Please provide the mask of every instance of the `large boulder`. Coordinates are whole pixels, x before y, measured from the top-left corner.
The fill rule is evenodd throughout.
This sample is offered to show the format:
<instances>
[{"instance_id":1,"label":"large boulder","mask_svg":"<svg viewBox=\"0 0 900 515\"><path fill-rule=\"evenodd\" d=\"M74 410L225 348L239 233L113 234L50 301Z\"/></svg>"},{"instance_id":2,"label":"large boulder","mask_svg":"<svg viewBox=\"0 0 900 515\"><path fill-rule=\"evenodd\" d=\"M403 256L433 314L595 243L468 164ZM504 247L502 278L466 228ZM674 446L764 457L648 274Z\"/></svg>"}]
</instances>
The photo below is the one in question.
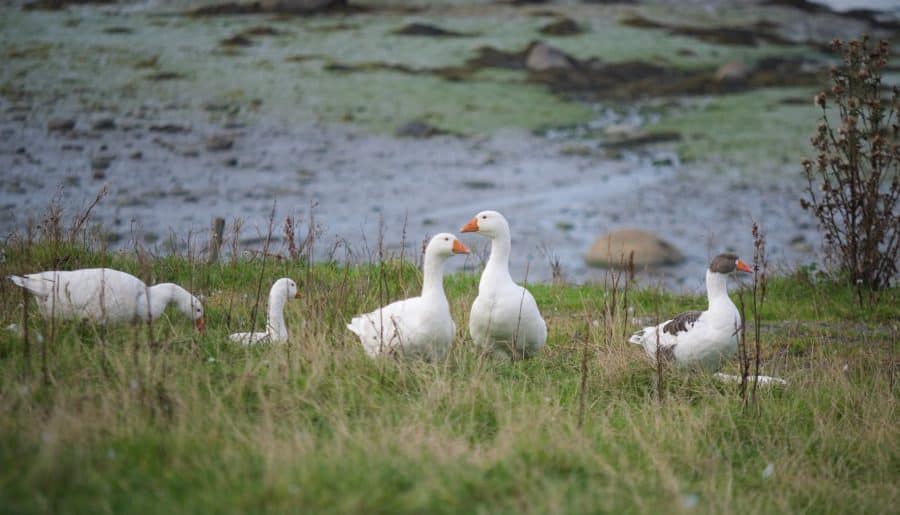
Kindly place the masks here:
<instances>
[{"instance_id":1,"label":"large boulder","mask_svg":"<svg viewBox=\"0 0 900 515\"><path fill-rule=\"evenodd\" d=\"M605 234L597 239L586 254L585 260L590 266L607 267L627 266L629 256L633 251L633 263L637 267L668 265L678 264L684 260L683 255L674 246L649 232L637 229L622 229Z\"/></svg>"}]
</instances>

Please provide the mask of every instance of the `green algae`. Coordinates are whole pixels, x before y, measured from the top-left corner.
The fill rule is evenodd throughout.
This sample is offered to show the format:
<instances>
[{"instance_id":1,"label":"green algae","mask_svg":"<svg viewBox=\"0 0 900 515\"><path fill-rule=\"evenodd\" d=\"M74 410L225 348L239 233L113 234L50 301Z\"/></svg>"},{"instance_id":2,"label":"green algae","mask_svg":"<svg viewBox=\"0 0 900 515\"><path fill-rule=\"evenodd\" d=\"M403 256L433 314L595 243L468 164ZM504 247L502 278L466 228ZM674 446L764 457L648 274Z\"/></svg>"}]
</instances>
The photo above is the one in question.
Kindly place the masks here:
<instances>
[{"instance_id":1,"label":"green algae","mask_svg":"<svg viewBox=\"0 0 900 515\"><path fill-rule=\"evenodd\" d=\"M779 172L785 164L796 163L799 170L799 163L812 151L808 140L814 131L818 113L813 104L814 91L806 88L771 88L736 94L686 100L684 107L666 112L652 129L657 130L677 130L684 136L677 148L682 159L689 161L708 159L735 166L752 173Z\"/></svg>"}]
</instances>

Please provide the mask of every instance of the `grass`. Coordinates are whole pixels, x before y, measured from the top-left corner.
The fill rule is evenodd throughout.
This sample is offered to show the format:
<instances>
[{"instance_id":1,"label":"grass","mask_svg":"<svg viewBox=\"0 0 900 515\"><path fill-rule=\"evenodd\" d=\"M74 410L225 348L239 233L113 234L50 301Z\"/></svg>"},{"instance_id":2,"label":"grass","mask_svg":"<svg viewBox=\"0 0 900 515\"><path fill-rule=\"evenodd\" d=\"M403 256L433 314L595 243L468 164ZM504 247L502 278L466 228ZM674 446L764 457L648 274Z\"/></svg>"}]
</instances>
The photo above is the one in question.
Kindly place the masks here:
<instances>
[{"instance_id":1,"label":"grass","mask_svg":"<svg viewBox=\"0 0 900 515\"><path fill-rule=\"evenodd\" d=\"M21 337L0 331L0 506L8 513L337 512L390 513L650 512L753 513L778 512L891 512L900 500L900 435L895 377L897 288L884 292L874 310L854 305L855 292L805 271L772 280L766 310L762 372L785 376L790 387L760 390L757 404L744 408L735 385L721 385L708 376L666 370L663 402L656 400L656 374L637 347L627 344L621 333L634 328L618 305L609 318L602 315L612 292L596 286L538 285L531 287L551 328L548 346L538 359L510 364L477 357L466 334L468 307L478 288L475 274L453 274L445 282L459 333L449 360L437 365L367 359L344 325L351 315L418 290L420 277L414 266L394 260L373 264L239 261L208 265L180 257L145 258L87 250L79 245L5 245L2 275L45 269L63 261L68 269L106 264L153 280L178 282L205 296L208 332L197 336L188 321L174 312L153 325L154 345L149 344L147 327L93 327L76 323L60 324L48 349L49 383L42 381L39 345L32 348L30 369L24 362ZM301 297L287 306L289 344L245 349L226 342L230 330L247 330L260 274L265 288L277 277L290 276L300 284ZM635 316L645 318L703 305L703 299L643 290L628 292ZM0 287L3 325L21 322L21 293L5 280ZM583 425L578 422L581 355L585 343L589 352ZM49 334L47 326L33 315L31 328Z\"/></svg>"}]
</instances>

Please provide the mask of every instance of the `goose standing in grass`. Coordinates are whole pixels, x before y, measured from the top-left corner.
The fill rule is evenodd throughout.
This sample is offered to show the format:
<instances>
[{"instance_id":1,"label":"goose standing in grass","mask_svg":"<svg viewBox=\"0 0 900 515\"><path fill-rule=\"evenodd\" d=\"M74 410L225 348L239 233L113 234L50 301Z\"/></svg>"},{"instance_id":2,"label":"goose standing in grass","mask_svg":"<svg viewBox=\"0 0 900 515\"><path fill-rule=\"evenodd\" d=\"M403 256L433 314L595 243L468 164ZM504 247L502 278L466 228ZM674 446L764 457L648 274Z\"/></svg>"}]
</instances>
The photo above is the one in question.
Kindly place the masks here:
<instances>
[{"instance_id":1,"label":"goose standing in grass","mask_svg":"<svg viewBox=\"0 0 900 515\"><path fill-rule=\"evenodd\" d=\"M742 322L739 311L728 295L727 288L728 277L737 272L752 273L752 269L735 254L725 253L716 256L711 262L706 272L708 307L706 311L686 311L658 325L647 327L633 334L628 341L642 346L647 354L655 361L657 354L657 340L659 344L659 356L680 366L698 366L709 371L718 370L726 360L735 354Z\"/></svg>"},{"instance_id":2,"label":"goose standing in grass","mask_svg":"<svg viewBox=\"0 0 900 515\"><path fill-rule=\"evenodd\" d=\"M432 238L425 249L422 292L420 296L397 301L371 312L354 317L347 326L350 331L357 335L367 355L371 357L387 354L396 354L433 361L443 360L449 352L455 332L455 327L443 287L443 270L445 261L454 254L467 254L470 250L452 234L440 233Z\"/></svg>"},{"instance_id":3,"label":"goose standing in grass","mask_svg":"<svg viewBox=\"0 0 900 515\"><path fill-rule=\"evenodd\" d=\"M198 331L204 330L203 306L199 300L182 287L172 283L161 283L148 288L144 282L131 274L107 268L94 268L69 271L48 271L20 276L12 275L8 278L16 285L29 291L34 297L43 316L47 318L52 316L62 319L77 319L103 323L115 323L154 320L158 319L169 304L175 304L180 311L193 320Z\"/></svg>"},{"instance_id":4,"label":"goose standing in grass","mask_svg":"<svg viewBox=\"0 0 900 515\"><path fill-rule=\"evenodd\" d=\"M469 326L471 335L476 345L498 357L517 359L527 358L537 354L546 342L547 328L532 294L514 282L510 276L508 263L511 250L511 236L508 223L503 215L495 211L484 211L479 213L460 230L464 233L473 232L492 239L490 256L480 279L478 294L471 308Z\"/></svg>"},{"instance_id":5,"label":"goose standing in grass","mask_svg":"<svg viewBox=\"0 0 900 515\"><path fill-rule=\"evenodd\" d=\"M288 333L283 314L285 304L289 299L299 297L299 291L295 282L288 278L281 278L274 283L270 290L268 298L267 323L265 332L252 332L234 333L229 336L230 340L247 345L261 343L278 343L287 341Z\"/></svg>"},{"instance_id":6,"label":"goose standing in grass","mask_svg":"<svg viewBox=\"0 0 900 515\"><path fill-rule=\"evenodd\" d=\"M742 321L739 311L727 294L727 278L737 272L753 273L753 269L733 253L723 253L713 258L706 272L708 307L706 311L690 311L682 313L659 325L647 327L633 334L628 341L642 346L650 358L655 360L657 356L657 341L659 345L659 356L680 366L687 367L695 366L708 371L718 370L727 360L736 353ZM783 379L766 376L750 377L762 384L787 384ZM740 381L740 377L717 372L716 377L724 381Z\"/></svg>"}]
</instances>

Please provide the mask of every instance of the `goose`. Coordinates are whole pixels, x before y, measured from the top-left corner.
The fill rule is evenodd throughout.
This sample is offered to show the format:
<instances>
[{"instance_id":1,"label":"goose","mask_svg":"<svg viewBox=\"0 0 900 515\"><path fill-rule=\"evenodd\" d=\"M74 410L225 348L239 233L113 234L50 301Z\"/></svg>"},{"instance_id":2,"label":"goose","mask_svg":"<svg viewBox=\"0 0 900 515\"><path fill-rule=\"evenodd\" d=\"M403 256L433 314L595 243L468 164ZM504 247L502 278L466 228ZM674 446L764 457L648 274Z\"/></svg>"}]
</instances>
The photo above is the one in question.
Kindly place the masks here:
<instances>
[{"instance_id":1,"label":"goose","mask_svg":"<svg viewBox=\"0 0 900 515\"><path fill-rule=\"evenodd\" d=\"M469 254L469 249L450 233L441 233L434 236L427 245L424 256L422 292L420 296L397 301L368 313L355 316L346 327L359 338L366 354L373 358L381 355L394 354L433 362L443 360L448 353L455 333L455 324L451 316L448 302L443 287L443 270L445 261L454 254Z\"/></svg>"},{"instance_id":2,"label":"goose","mask_svg":"<svg viewBox=\"0 0 900 515\"><path fill-rule=\"evenodd\" d=\"M274 283L270 290L268 298L267 323L265 332L250 332L234 333L229 336L231 341L241 343L246 345L262 343L279 343L287 341L288 333L283 314L285 304L291 298L299 298L299 291L295 282L289 278L281 278Z\"/></svg>"},{"instance_id":3,"label":"goose","mask_svg":"<svg viewBox=\"0 0 900 515\"><path fill-rule=\"evenodd\" d=\"M734 253L722 253L713 258L706 271L706 283L708 306L706 311L686 311L656 326L645 327L631 336L629 342L642 346L650 358L656 360L658 340L660 356L681 366L695 366L712 371L716 370L736 352L739 334L742 322L739 311L727 294L727 278L737 272L752 273L752 269Z\"/></svg>"},{"instance_id":4,"label":"goose","mask_svg":"<svg viewBox=\"0 0 900 515\"><path fill-rule=\"evenodd\" d=\"M104 323L115 323L154 320L158 319L169 304L175 304L180 311L193 320L197 330L202 332L204 328L203 307L199 300L182 287L172 283L163 283L148 287L143 281L128 273L108 268L94 268L69 271L47 271L20 276L14 275L7 276L14 284L30 292L34 297L44 318L78 319Z\"/></svg>"},{"instance_id":5,"label":"goose","mask_svg":"<svg viewBox=\"0 0 900 515\"><path fill-rule=\"evenodd\" d=\"M474 232L491 239L490 255L479 282L478 294L471 307L469 326L471 336L477 346L499 358L519 359L531 357L539 352L546 342L547 334L546 324L541 315L535 300L529 291L515 283L510 276L508 264L511 247L511 238L509 225L505 217L497 211L481 211L460 230L464 233Z\"/></svg>"}]
</instances>

